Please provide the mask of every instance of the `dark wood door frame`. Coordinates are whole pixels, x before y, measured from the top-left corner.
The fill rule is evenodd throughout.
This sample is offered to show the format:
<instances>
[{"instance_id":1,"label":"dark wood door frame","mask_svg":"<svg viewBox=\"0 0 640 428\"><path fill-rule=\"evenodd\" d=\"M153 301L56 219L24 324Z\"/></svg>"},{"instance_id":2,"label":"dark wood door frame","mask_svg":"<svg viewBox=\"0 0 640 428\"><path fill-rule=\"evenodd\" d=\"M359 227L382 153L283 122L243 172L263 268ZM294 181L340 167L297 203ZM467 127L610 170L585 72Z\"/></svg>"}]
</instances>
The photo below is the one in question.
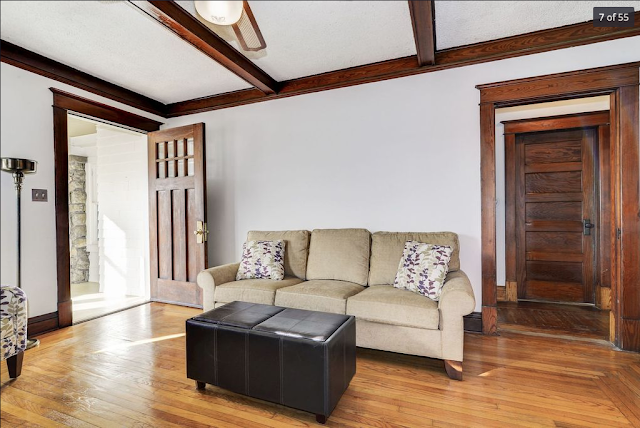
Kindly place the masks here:
<instances>
[{"instance_id":1,"label":"dark wood door frame","mask_svg":"<svg viewBox=\"0 0 640 428\"><path fill-rule=\"evenodd\" d=\"M608 152L608 142L609 110L571 114L506 121L501 122L504 126L505 164L505 251L506 283L515 287L517 283L516 266L516 191L515 186L516 180L515 161L516 134L583 128L598 128L600 149L596 151L596 169L601 179L608 178L597 185L599 190L605 193L599 193L597 200L611 194L610 188L600 190L600 184L607 186L611 183L608 179L610 169L608 153L605 153L606 165L598 165L598 161L604 162L601 158L603 140L606 140L606 147ZM600 266L598 263L596 282L596 305L605 309L610 309L610 305L603 305L602 295L606 293L606 300L609 300L609 289L600 292L601 284L600 279ZM601 213L610 213L610 204L604 204L601 208L598 200L597 207L598 217ZM606 217L601 223L597 217L596 223L604 228L610 227L611 223ZM600 242L600 228L596 227L596 236ZM609 282L606 282L605 287L609 287ZM606 132L606 136L602 133Z\"/></svg>"},{"instance_id":2,"label":"dark wood door frame","mask_svg":"<svg viewBox=\"0 0 640 428\"><path fill-rule=\"evenodd\" d=\"M65 92L54 88L50 88L53 94L54 153L55 189L56 235L57 277L57 315L59 328L66 327L72 324L72 313L70 279L69 217L68 170L68 131L67 127L68 113L73 112L86 116L140 130L146 132L158 130L163 123Z\"/></svg>"},{"instance_id":3,"label":"dark wood door frame","mask_svg":"<svg viewBox=\"0 0 640 428\"><path fill-rule=\"evenodd\" d=\"M616 235L612 242L612 299L613 343L622 349L640 351L640 215L640 202L639 91L639 62L624 64L481 85L476 86L480 91L481 198L482 296L483 333L488 334L497 334L496 234L495 117L496 108L586 97L610 94L610 138L614 194L612 204L615 214L614 228Z\"/></svg>"}]
</instances>

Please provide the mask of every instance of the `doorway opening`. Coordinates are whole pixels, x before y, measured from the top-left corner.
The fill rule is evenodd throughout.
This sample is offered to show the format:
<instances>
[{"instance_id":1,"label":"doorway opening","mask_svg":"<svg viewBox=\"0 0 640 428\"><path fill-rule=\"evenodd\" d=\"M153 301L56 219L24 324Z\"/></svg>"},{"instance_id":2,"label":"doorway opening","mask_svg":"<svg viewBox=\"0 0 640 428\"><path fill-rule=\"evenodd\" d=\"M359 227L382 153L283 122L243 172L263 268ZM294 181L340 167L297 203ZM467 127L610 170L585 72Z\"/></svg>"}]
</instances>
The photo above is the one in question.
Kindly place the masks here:
<instances>
[{"instance_id":1,"label":"doorway opening","mask_svg":"<svg viewBox=\"0 0 640 428\"><path fill-rule=\"evenodd\" d=\"M551 334L610 341L611 277L611 193L609 127L610 95L598 96L496 109L496 206L498 326L500 330Z\"/></svg>"},{"instance_id":2,"label":"doorway opening","mask_svg":"<svg viewBox=\"0 0 640 428\"><path fill-rule=\"evenodd\" d=\"M83 117L68 113L68 155L69 256L71 297L74 324L149 302L149 262L147 142L146 134L114 126Z\"/></svg>"}]
</instances>

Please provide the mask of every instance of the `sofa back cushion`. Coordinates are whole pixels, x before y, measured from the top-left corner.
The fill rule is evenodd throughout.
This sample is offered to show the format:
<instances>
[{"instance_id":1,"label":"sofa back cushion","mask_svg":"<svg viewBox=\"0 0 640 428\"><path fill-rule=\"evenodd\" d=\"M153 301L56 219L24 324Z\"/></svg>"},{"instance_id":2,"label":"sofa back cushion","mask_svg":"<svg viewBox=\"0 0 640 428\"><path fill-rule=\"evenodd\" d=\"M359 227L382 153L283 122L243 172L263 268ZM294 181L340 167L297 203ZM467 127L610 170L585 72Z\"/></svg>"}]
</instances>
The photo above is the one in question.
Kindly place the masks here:
<instances>
[{"instance_id":1,"label":"sofa back cushion","mask_svg":"<svg viewBox=\"0 0 640 428\"><path fill-rule=\"evenodd\" d=\"M398 266L403 254L406 241L417 241L423 243L450 246L453 250L449 264L449 272L460 270L459 249L459 243L457 234L450 232L377 232L372 234L371 257L368 285L372 285L393 284L398 270Z\"/></svg>"},{"instance_id":2,"label":"sofa back cushion","mask_svg":"<svg viewBox=\"0 0 640 428\"><path fill-rule=\"evenodd\" d=\"M371 233L365 229L315 229L311 235L306 278L310 280L322 280L320 279L347 281L366 286L368 276L370 251L370 243Z\"/></svg>"},{"instance_id":3,"label":"sofa back cushion","mask_svg":"<svg viewBox=\"0 0 640 428\"><path fill-rule=\"evenodd\" d=\"M285 241L284 266L285 272L285 276L294 276L304 280L307 268L307 261L309 246L309 231L303 230L293 230L291 231L249 231L247 237L247 241L268 241L281 240Z\"/></svg>"}]
</instances>

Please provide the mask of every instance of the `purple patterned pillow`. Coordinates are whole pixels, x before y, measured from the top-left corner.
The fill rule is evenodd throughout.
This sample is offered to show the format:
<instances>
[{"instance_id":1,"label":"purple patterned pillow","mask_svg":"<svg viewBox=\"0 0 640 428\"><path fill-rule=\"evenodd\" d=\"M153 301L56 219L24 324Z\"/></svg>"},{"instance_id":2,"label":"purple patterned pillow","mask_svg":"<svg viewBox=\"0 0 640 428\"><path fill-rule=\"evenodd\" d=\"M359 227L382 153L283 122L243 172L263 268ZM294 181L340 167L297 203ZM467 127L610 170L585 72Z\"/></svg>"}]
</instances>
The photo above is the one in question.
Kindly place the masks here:
<instances>
[{"instance_id":1,"label":"purple patterned pillow","mask_svg":"<svg viewBox=\"0 0 640 428\"><path fill-rule=\"evenodd\" d=\"M403 256L399 264L398 271L394 283L394 287L402 289L406 289L423 295L437 302L440 296L449 267L449 263L453 249L451 247L428 244L415 241L406 241L404 249Z\"/></svg>"},{"instance_id":2,"label":"purple patterned pillow","mask_svg":"<svg viewBox=\"0 0 640 428\"><path fill-rule=\"evenodd\" d=\"M251 279L265 279L280 280L284 279L284 253L285 243L281 240L273 241L248 241L243 244L243 250L242 259L236 276L236 280Z\"/></svg>"}]
</instances>

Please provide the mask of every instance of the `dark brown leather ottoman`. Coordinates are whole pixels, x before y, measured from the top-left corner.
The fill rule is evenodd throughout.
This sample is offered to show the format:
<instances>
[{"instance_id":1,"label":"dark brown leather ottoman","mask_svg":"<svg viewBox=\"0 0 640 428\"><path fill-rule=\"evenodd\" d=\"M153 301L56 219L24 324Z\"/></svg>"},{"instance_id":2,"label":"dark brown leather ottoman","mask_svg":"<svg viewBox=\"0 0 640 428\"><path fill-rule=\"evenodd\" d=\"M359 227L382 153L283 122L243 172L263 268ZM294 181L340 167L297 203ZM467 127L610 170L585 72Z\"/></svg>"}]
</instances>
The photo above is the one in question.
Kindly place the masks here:
<instances>
[{"instance_id":1,"label":"dark brown leather ottoman","mask_svg":"<svg viewBox=\"0 0 640 428\"><path fill-rule=\"evenodd\" d=\"M318 422L324 423L335 407L356 372L356 334L354 317L350 316L239 302L234 302L186 320L187 377L196 381L198 388L204 388L207 383L242 394L314 413Z\"/></svg>"}]
</instances>

